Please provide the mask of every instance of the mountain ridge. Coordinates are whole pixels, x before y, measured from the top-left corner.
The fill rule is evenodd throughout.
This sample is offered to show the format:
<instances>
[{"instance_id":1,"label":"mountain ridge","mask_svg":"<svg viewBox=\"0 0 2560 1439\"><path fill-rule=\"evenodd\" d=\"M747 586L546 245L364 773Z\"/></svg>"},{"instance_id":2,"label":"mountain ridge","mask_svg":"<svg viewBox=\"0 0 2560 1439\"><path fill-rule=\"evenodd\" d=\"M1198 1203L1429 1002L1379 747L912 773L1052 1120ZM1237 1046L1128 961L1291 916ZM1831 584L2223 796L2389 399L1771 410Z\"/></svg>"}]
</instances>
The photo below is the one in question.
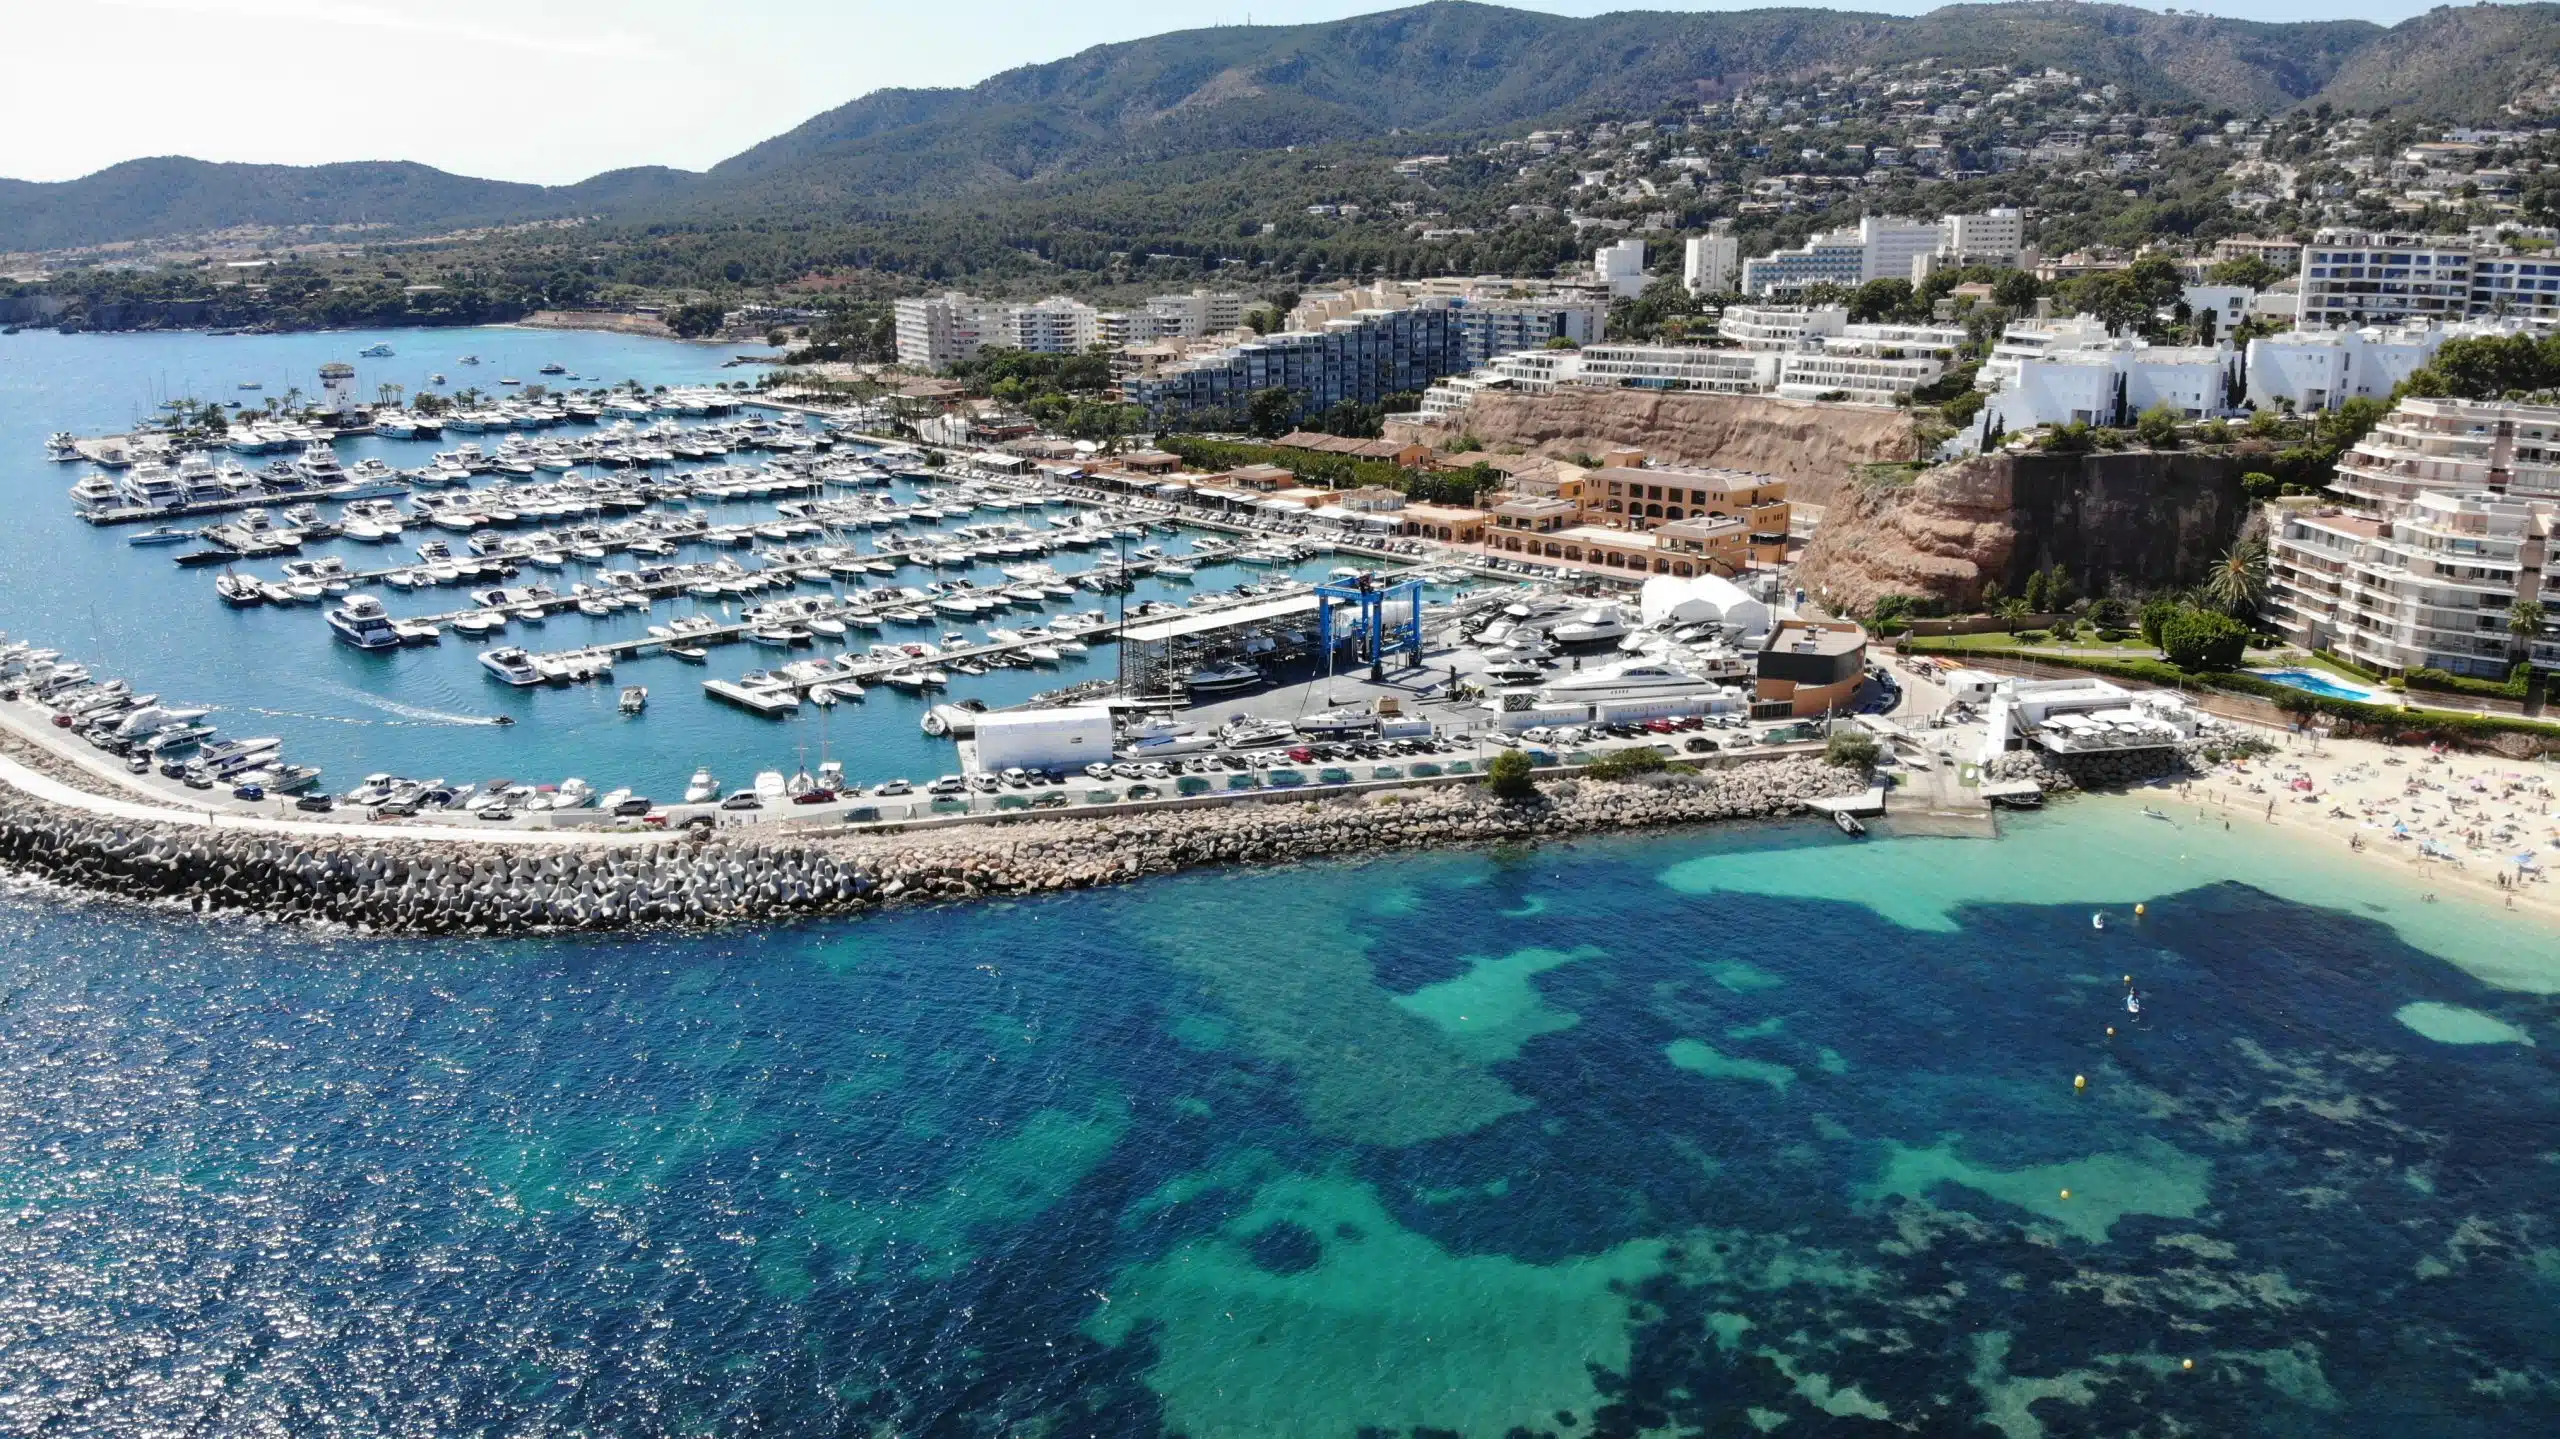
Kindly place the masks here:
<instances>
[{"instance_id":1,"label":"mountain ridge","mask_svg":"<svg viewBox=\"0 0 2560 1439\"><path fill-rule=\"evenodd\" d=\"M406 234L558 218L683 219L888 212L1165 159L1409 135L1463 137L1728 98L1764 80L1930 58L1950 65L2053 64L2145 99L2254 112L2322 102L2422 110L2450 120L2485 120L2516 95L2560 99L2560 4L2437 10L2388 29L2358 21L2259 22L2052 0L1949 6L1914 17L1799 8L1717 12L1626 11L1581 18L1441 1L1318 24L1180 30L1008 70L966 88L872 90L697 173L642 165L552 187L471 178L400 160L303 167L203 162L172 156L133 160L63 183L0 180L0 250L54 250L250 226L377 225Z\"/></svg>"}]
</instances>

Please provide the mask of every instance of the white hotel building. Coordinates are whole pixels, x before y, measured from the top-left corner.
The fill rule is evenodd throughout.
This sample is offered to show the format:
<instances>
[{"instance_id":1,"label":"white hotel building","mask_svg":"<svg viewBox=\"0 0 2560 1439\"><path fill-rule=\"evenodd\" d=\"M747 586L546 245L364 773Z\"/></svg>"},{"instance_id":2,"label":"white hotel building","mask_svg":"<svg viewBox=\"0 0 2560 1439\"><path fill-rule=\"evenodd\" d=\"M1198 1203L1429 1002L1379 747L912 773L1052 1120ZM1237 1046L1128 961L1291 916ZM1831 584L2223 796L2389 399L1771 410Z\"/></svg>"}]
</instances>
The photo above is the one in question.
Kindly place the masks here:
<instances>
[{"instance_id":1,"label":"white hotel building","mask_svg":"<svg viewBox=\"0 0 2560 1439\"><path fill-rule=\"evenodd\" d=\"M2358 510L2298 510L2287 513L2271 544L2271 614L2288 639L2391 673L2426 666L2474 677L2503 678L2515 651L2507 620L2518 597L2533 597L2560 611L2560 575L2550 574L2552 530L2560 518L2560 407L2452 400L2406 400L2340 463L2336 489L2359 504ZM2536 664L2560 666L2560 647L2547 632L2529 646Z\"/></svg>"}]
</instances>

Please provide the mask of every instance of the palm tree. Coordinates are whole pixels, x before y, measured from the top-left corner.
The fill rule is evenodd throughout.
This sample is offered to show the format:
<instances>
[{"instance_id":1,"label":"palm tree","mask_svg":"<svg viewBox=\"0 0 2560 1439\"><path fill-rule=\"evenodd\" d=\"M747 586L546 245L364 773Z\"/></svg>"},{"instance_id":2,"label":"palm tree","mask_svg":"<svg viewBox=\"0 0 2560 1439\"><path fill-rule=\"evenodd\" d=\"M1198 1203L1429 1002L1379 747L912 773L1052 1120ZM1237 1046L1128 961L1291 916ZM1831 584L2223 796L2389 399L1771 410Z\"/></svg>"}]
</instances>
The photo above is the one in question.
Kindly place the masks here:
<instances>
[{"instance_id":1,"label":"palm tree","mask_svg":"<svg viewBox=\"0 0 2560 1439\"><path fill-rule=\"evenodd\" d=\"M2510 609L2507 626L2510 637L2510 663L2522 663L2528 658L2531 645L2539 637L2546 618L2545 608L2537 599L2523 598L2516 601Z\"/></svg>"},{"instance_id":2,"label":"palm tree","mask_svg":"<svg viewBox=\"0 0 2560 1439\"><path fill-rule=\"evenodd\" d=\"M2268 580L2269 549L2263 538L2252 536L2237 540L2214 565L2201 588L2205 600L2213 608L2235 618L2252 618L2266 595Z\"/></svg>"},{"instance_id":3,"label":"palm tree","mask_svg":"<svg viewBox=\"0 0 2560 1439\"><path fill-rule=\"evenodd\" d=\"M2021 597L2011 597L2001 602L1997 611L2009 630L2013 634L2032 612L2027 600Z\"/></svg>"}]
</instances>

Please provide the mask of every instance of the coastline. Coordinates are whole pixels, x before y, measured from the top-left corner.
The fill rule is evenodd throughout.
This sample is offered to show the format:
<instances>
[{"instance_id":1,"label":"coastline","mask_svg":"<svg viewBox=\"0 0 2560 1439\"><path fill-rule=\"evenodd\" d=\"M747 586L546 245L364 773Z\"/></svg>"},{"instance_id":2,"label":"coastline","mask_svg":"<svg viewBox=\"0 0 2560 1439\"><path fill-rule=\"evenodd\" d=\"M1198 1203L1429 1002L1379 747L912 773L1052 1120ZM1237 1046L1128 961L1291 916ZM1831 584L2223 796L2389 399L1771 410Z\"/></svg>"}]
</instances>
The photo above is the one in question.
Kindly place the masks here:
<instances>
[{"instance_id":1,"label":"coastline","mask_svg":"<svg viewBox=\"0 0 2560 1439\"><path fill-rule=\"evenodd\" d=\"M659 318L612 311L571 311L543 310L496 324L498 328L586 331L676 341L684 338L674 335ZM718 343L709 339L693 343Z\"/></svg>"},{"instance_id":2,"label":"coastline","mask_svg":"<svg viewBox=\"0 0 2560 1439\"><path fill-rule=\"evenodd\" d=\"M2150 801L2178 819L2224 819L2235 829L2255 825L2393 872L2430 890L2453 891L2560 926L2560 898L2541 863L2519 867L2515 855L2544 852L2560 859L2560 812L2555 812L2554 772L2538 764L2491 753L2443 752L2348 738L2317 741L2276 732L2286 746L2259 760L2226 763L2181 782L2157 782L2144 788ZM2488 837L2511 823L2513 841L2490 844ZM2310 781L2307 789L2291 787L2299 778Z\"/></svg>"},{"instance_id":3,"label":"coastline","mask_svg":"<svg viewBox=\"0 0 2560 1439\"><path fill-rule=\"evenodd\" d=\"M0 867L86 893L188 910L343 926L361 933L502 935L703 926L855 913L889 905L1061 892L1212 865L1280 863L1360 854L1543 840L1647 828L1811 814L1808 801L1863 792L1866 777L1805 756L1773 758L1697 774L1615 783L1555 778L1535 801L1503 802L1479 786L1378 790L1309 797L1300 792L1149 814L1006 820L954 829L774 837L554 834L555 844L498 843L469 831L441 828L369 833L344 827L193 813L114 798L28 768L14 738L0 761Z\"/></svg>"}]
</instances>

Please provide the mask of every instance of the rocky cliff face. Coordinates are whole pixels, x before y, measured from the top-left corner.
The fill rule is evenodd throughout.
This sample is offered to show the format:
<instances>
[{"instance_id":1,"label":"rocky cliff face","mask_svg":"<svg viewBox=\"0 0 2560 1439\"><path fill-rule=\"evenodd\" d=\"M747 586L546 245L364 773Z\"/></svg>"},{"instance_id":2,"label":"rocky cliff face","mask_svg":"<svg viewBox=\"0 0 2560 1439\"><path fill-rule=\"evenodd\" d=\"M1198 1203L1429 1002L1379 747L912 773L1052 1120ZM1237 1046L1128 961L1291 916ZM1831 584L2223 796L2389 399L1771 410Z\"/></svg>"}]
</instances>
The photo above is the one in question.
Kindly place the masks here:
<instances>
[{"instance_id":1,"label":"rocky cliff face","mask_svg":"<svg viewBox=\"0 0 2560 1439\"><path fill-rule=\"evenodd\" d=\"M1791 498L1817 504L1830 503L1849 471L1860 464L1916 459L1918 441L1909 414L1897 410L1853 408L1763 397L1568 388L1546 395L1478 395L1457 424L1446 427L1401 424L1389 426L1389 438L1439 445L1463 433L1492 449L1518 448L1553 458L1595 453L1614 447L1640 448L1659 462L1724 467L1770 474L1789 480Z\"/></svg>"},{"instance_id":2,"label":"rocky cliff face","mask_svg":"<svg viewBox=\"0 0 2560 1439\"><path fill-rule=\"evenodd\" d=\"M2014 596L2033 572L2056 563L2068 570L2084 593L2139 592L2194 583L2239 533L2250 508L2238 484L2244 463L2236 457L2206 454L2127 452L2084 455L2002 454L1968 459L1927 471L1907 486L1853 486L1842 489L1799 563L1798 583L1836 608L1862 612L1888 593L1934 597L1956 607L1972 604L1989 583Z\"/></svg>"}]
</instances>

